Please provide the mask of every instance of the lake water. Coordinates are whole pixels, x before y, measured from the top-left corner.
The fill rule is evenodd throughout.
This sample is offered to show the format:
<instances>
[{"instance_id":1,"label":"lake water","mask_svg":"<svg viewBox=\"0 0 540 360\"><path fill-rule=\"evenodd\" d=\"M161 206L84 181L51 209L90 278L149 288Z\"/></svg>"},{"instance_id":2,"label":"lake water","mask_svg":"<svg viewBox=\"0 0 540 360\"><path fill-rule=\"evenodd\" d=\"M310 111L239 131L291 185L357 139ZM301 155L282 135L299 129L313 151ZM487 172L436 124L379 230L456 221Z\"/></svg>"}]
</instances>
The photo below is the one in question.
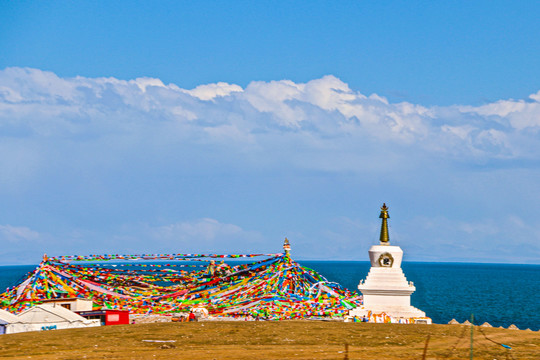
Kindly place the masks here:
<instances>
[{"instance_id":1,"label":"lake water","mask_svg":"<svg viewBox=\"0 0 540 360\"><path fill-rule=\"evenodd\" d=\"M437 323L446 323L455 317L460 323L470 318L473 313L476 325L487 321L494 326L507 327L513 323L521 329L531 328L533 330L540 330L540 265L489 264L437 263L403 262L402 266L407 279L414 282L416 290L411 299L412 305L422 310ZM337 282L351 290L355 290L360 279L365 279L370 267L369 262L337 261L297 261L303 265L313 269L325 276L328 280ZM36 266L0 266L0 291L4 291L6 287L15 285L28 272L33 270Z\"/></svg>"}]
</instances>

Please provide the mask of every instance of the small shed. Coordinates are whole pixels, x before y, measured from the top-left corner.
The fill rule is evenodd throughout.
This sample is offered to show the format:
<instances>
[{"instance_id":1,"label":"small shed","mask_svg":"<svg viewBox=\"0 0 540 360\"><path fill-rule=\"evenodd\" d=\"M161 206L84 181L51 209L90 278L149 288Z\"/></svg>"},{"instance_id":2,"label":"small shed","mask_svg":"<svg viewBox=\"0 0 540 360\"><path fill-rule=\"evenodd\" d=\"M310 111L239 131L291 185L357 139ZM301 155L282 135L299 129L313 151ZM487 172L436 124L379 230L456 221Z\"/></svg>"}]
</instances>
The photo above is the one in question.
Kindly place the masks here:
<instances>
[{"instance_id":1,"label":"small shed","mask_svg":"<svg viewBox=\"0 0 540 360\"><path fill-rule=\"evenodd\" d=\"M50 305L54 307L56 306L60 306L72 311L76 312L83 311L92 311L93 307L93 302L91 299L79 298L60 298L56 299L52 299L42 300L43 304Z\"/></svg>"},{"instance_id":2,"label":"small shed","mask_svg":"<svg viewBox=\"0 0 540 360\"><path fill-rule=\"evenodd\" d=\"M130 323L129 310L105 309L101 310L93 311L87 311L79 312L79 316L80 315L87 319L99 319L101 325L117 325L128 324Z\"/></svg>"},{"instance_id":3,"label":"small shed","mask_svg":"<svg viewBox=\"0 0 540 360\"><path fill-rule=\"evenodd\" d=\"M10 325L13 333L20 332L50 330L85 327L100 326L100 322L96 320L89 320L61 306L37 305L17 315L17 321Z\"/></svg>"}]
</instances>

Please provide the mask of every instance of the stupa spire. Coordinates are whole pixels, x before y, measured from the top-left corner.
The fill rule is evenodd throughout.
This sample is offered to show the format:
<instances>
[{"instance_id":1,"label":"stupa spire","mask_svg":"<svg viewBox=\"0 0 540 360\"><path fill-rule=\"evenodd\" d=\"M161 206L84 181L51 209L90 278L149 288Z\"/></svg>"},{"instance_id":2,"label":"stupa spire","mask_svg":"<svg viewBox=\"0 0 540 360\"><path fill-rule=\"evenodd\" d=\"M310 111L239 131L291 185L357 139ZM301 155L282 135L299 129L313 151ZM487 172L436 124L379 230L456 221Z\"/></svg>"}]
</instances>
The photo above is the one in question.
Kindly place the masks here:
<instances>
[{"instance_id":1,"label":"stupa spire","mask_svg":"<svg viewBox=\"0 0 540 360\"><path fill-rule=\"evenodd\" d=\"M390 217L388 213L388 208L384 202L381 208L381 212L379 218L383 219L382 220L380 235L380 241L381 245L389 245L389 239L388 224L387 219L391 218Z\"/></svg>"}]
</instances>

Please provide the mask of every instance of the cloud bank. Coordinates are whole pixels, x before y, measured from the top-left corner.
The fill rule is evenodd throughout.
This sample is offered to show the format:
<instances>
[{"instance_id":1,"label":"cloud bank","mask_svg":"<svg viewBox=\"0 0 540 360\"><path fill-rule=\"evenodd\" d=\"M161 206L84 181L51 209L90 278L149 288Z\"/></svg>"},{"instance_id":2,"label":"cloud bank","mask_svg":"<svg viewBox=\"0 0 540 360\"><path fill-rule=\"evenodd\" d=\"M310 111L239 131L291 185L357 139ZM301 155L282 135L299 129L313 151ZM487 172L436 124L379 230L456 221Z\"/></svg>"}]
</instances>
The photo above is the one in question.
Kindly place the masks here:
<instances>
[{"instance_id":1,"label":"cloud bank","mask_svg":"<svg viewBox=\"0 0 540 360\"><path fill-rule=\"evenodd\" d=\"M34 69L8 68L0 72L0 113L2 121L1 134L6 138L79 139L83 138L96 140L110 136L140 136L150 140L157 135L162 142L221 145L256 151L283 136L310 151L332 150L341 151L354 151L367 142L380 141L382 145L397 147L415 146L421 151L447 157L463 156L462 160L473 162L489 159L536 159L539 149L526 145L535 142L540 122L540 91L524 100L504 100L476 107L466 106L436 107L429 108L404 102L391 104L383 97L373 94L368 96L350 89L346 83L333 76L327 76L302 84L297 84L287 80L267 82L253 82L244 89L237 85L224 83L202 85L190 90L183 89L174 84L165 85L160 79L143 78L127 81L110 78L61 78L52 73ZM311 166L325 169L325 164L309 162Z\"/></svg>"},{"instance_id":2,"label":"cloud bank","mask_svg":"<svg viewBox=\"0 0 540 360\"><path fill-rule=\"evenodd\" d=\"M330 201L344 202L348 196L341 190L331 190L326 199L319 179L330 178L326 189L344 187L381 190L377 195L391 195L380 185L411 193L422 203L447 201L448 211L437 214L441 228L451 228L470 239L478 235L464 217L474 212L475 202L484 205L480 221L500 223L501 218L520 235L522 215L519 202L540 200L535 184L538 177L540 110L540 91L524 99L506 99L478 106L427 107L406 102L390 103L384 96L363 94L332 75L300 84L288 80L250 83L246 88L221 82L186 89L151 78L121 80L114 78L62 78L51 72L26 68L8 68L0 71L0 194L6 199L0 235L11 245L22 239L39 238L38 231L52 238L65 237L66 250L89 250L92 237L125 239L119 248L132 249L127 243L143 239L166 248L174 241L187 247L187 239L197 238L208 250L222 239L230 239L230 247L240 248L234 241L252 251L265 247L273 234L263 222L274 221L274 225L297 235L309 256L323 258L331 247L325 242L345 242L340 252L355 244L354 232L347 235L335 222L339 217ZM326 228L317 229L319 249L315 251L306 238L314 236L306 227L295 228L285 218L306 216L304 206L315 204L310 196L319 198L320 213L310 215L326 219ZM271 204L271 191L287 193L289 210L257 208L259 220L247 220L227 215L242 205L244 191L247 203ZM513 236L508 231L490 225L489 238ZM526 224L540 234L538 223ZM425 222L419 212L415 224ZM272 177L288 185L277 186ZM82 238L71 234L88 231ZM106 248L106 240L94 242ZM505 261L490 254L487 259ZM456 215L461 207L465 208L464 215ZM52 230L53 223L63 231ZM501 193L512 187L508 196ZM466 251L480 251L480 246ZM274 214L284 212L283 219Z\"/></svg>"}]
</instances>

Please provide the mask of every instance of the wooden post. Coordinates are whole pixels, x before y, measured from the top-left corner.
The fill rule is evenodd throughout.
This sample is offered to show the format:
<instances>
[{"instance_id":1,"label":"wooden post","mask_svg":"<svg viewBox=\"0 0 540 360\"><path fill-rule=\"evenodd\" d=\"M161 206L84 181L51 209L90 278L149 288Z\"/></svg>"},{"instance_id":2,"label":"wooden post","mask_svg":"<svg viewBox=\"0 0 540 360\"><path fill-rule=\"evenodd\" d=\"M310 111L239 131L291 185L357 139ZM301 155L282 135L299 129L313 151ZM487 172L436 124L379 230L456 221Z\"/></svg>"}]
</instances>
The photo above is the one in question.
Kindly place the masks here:
<instances>
[{"instance_id":1,"label":"wooden post","mask_svg":"<svg viewBox=\"0 0 540 360\"><path fill-rule=\"evenodd\" d=\"M430 335L428 333L428 337L427 337L424 349L422 360L425 360L426 358L427 353L428 345L430 339Z\"/></svg>"},{"instance_id":2,"label":"wooden post","mask_svg":"<svg viewBox=\"0 0 540 360\"><path fill-rule=\"evenodd\" d=\"M471 314L471 323L470 340L470 360L473 360L473 340L474 322L474 314Z\"/></svg>"}]
</instances>

